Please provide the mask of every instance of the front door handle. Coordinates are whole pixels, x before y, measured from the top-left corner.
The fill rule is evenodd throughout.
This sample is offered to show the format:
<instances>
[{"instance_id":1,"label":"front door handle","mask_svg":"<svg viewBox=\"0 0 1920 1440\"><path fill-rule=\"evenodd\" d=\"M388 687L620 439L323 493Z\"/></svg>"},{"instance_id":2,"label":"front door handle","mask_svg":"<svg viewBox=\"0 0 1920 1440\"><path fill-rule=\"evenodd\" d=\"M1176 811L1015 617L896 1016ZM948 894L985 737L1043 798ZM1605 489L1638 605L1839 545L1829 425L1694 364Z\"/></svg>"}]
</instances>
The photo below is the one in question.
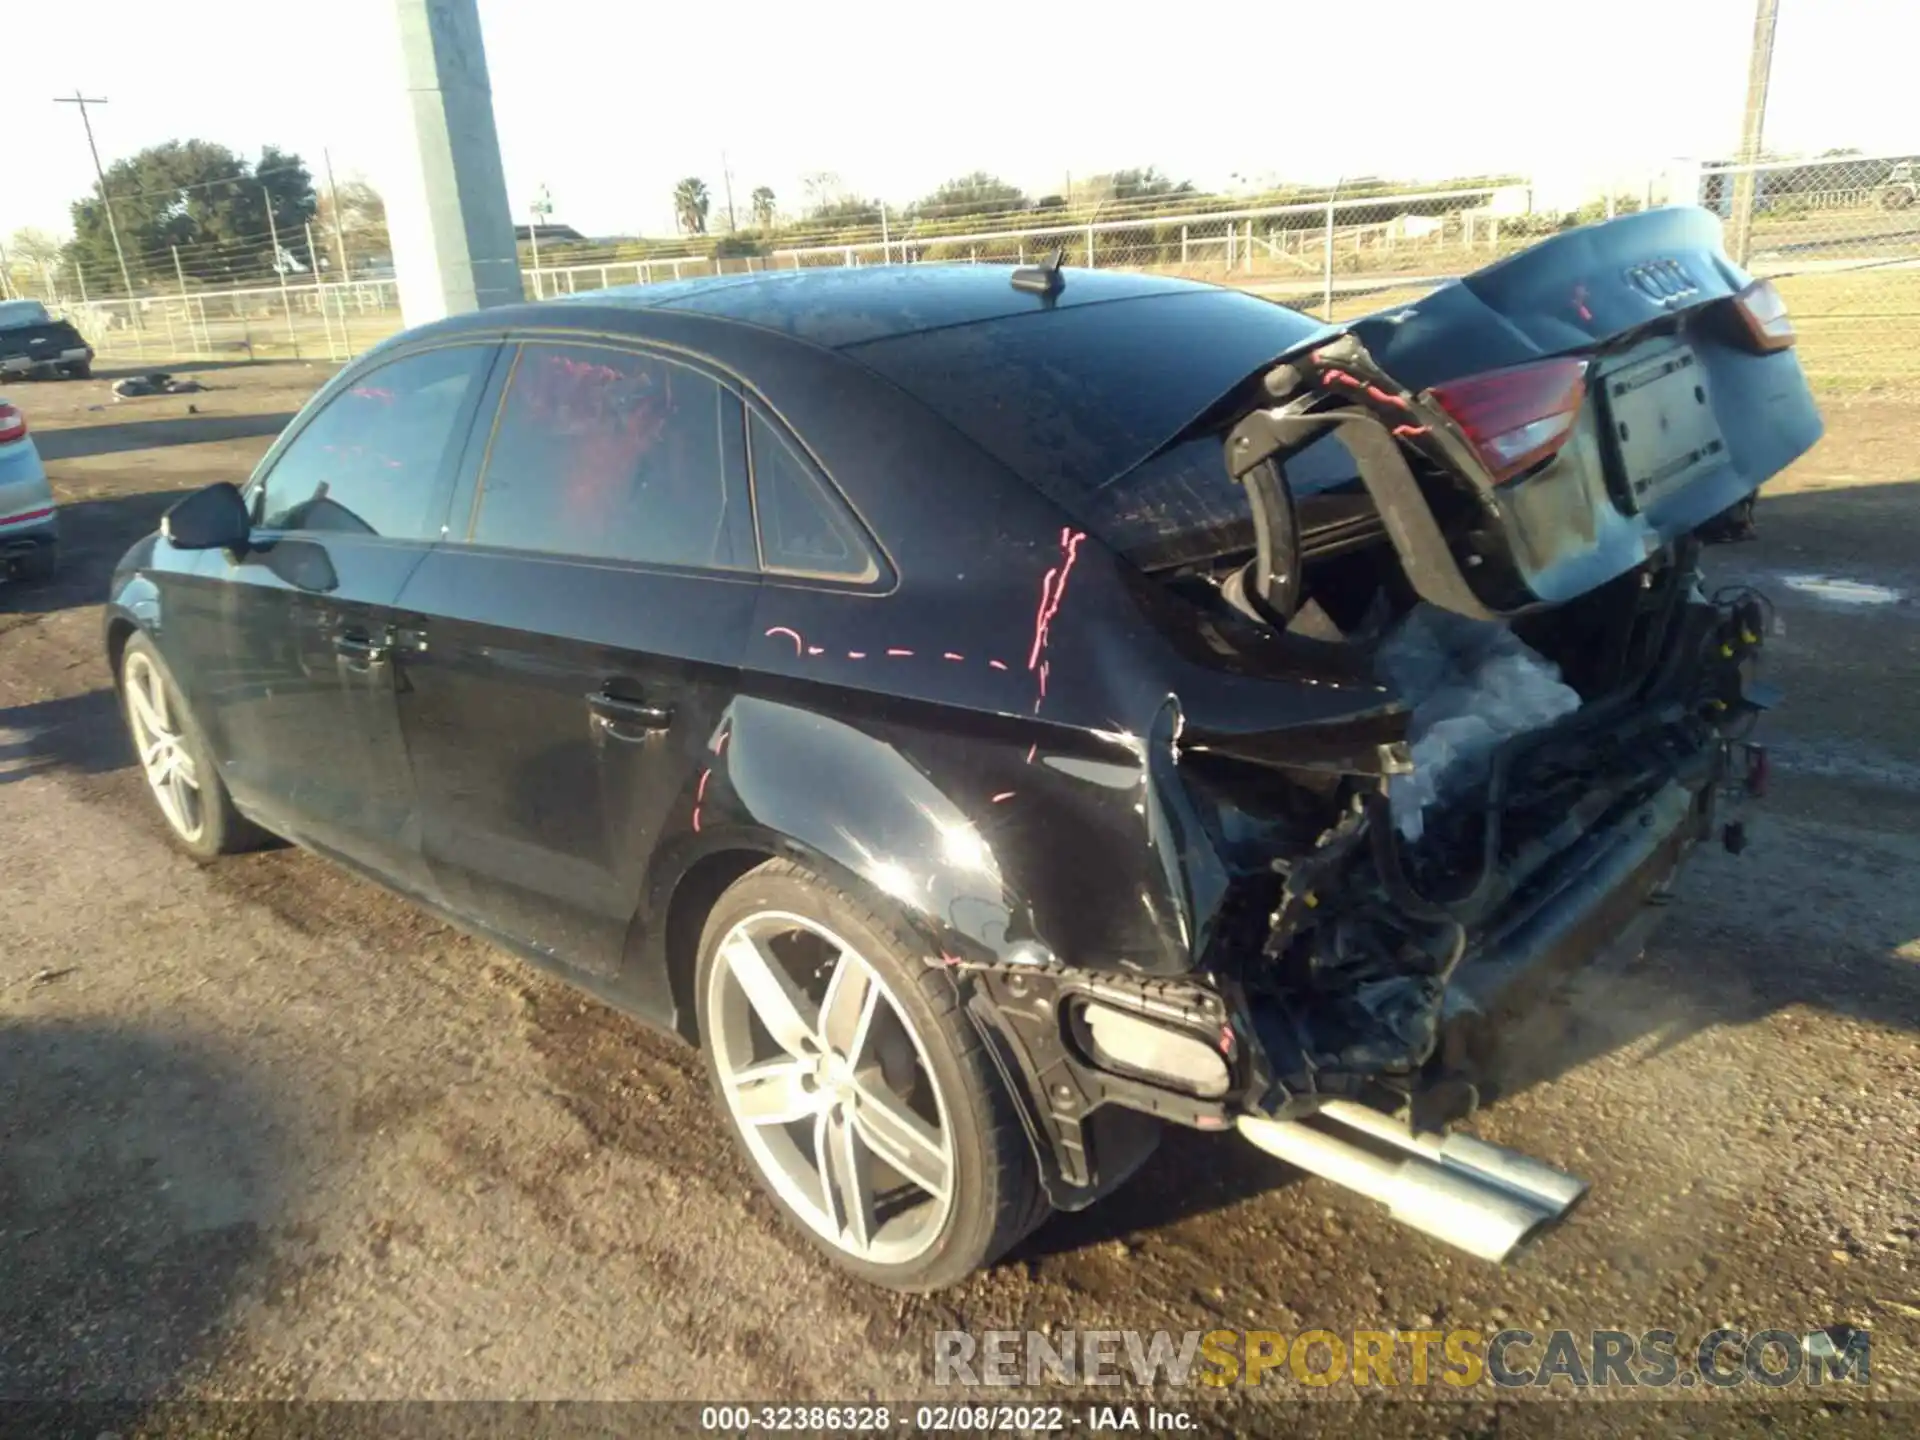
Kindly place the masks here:
<instances>
[{"instance_id":1,"label":"front door handle","mask_svg":"<svg viewBox=\"0 0 1920 1440\"><path fill-rule=\"evenodd\" d=\"M644 739L646 735L668 730L672 723L672 708L664 704L620 698L600 691L586 696L588 710L598 731L617 739L630 740Z\"/></svg>"},{"instance_id":2,"label":"front door handle","mask_svg":"<svg viewBox=\"0 0 1920 1440\"><path fill-rule=\"evenodd\" d=\"M337 655L352 669L366 670L387 661L391 655L390 635L377 640L356 632L348 632L335 637L333 644Z\"/></svg>"}]
</instances>

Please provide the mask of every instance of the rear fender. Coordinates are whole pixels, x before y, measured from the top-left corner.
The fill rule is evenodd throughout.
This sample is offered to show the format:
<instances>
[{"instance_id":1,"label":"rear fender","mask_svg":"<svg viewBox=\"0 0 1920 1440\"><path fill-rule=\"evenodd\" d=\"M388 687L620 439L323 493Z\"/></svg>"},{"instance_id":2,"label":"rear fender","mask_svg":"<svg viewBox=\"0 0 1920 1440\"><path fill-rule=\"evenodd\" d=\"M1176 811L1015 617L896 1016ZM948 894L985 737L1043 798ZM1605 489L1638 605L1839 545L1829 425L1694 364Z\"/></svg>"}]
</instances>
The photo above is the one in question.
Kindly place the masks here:
<instances>
[{"instance_id":1,"label":"rear fender","mask_svg":"<svg viewBox=\"0 0 1920 1440\"><path fill-rule=\"evenodd\" d=\"M883 714L829 714L762 696L742 695L727 710L685 795L688 822L662 843L651 866L638 928L651 939L678 883L703 857L728 848L787 856L853 884L889 908L920 937L929 963L1069 966L1162 975L1185 974L1204 947L1225 878L1201 859L1211 853L1171 772L1177 711L1169 704L1142 736L1093 734L1015 717L972 717L954 734ZM1135 897L1133 906L1098 903L1117 892Z\"/></svg>"}]
</instances>

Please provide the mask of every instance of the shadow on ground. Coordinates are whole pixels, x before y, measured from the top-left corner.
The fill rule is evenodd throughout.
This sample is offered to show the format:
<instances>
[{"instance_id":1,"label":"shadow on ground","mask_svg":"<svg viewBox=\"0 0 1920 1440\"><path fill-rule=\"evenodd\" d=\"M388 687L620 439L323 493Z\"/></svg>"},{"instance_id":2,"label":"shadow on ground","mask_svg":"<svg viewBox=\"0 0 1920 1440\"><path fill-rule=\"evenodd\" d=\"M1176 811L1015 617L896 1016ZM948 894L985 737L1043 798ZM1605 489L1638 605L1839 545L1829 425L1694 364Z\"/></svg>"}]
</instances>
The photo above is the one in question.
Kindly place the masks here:
<instances>
[{"instance_id":1,"label":"shadow on ground","mask_svg":"<svg viewBox=\"0 0 1920 1440\"><path fill-rule=\"evenodd\" d=\"M34 437L43 461L52 462L164 447L277 436L298 412L234 415L180 414L66 427L38 432ZM190 395L154 397L150 403L181 408L194 402Z\"/></svg>"},{"instance_id":2,"label":"shadow on ground","mask_svg":"<svg viewBox=\"0 0 1920 1440\"><path fill-rule=\"evenodd\" d=\"M99 774L127 768L135 759L113 692L104 688L77 695L0 709L0 786L54 770Z\"/></svg>"},{"instance_id":3,"label":"shadow on ground","mask_svg":"<svg viewBox=\"0 0 1920 1440\"><path fill-rule=\"evenodd\" d=\"M189 1043L84 1026L17 1022L0 1026L0 1275L0 1398L15 1400L142 1398L173 1391L217 1341L219 1327L271 1218L274 1165L268 1121L253 1101L243 1077Z\"/></svg>"},{"instance_id":4,"label":"shadow on ground","mask_svg":"<svg viewBox=\"0 0 1920 1440\"><path fill-rule=\"evenodd\" d=\"M59 511L60 559L56 575L45 581L0 581L0 617L41 615L80 606L103 603L115 564L134 542L155 530L165 512L191 491L180 489L117 495L62 504ZM0 630L8 628L0 618Z\"/></svg>"}]
</instances>

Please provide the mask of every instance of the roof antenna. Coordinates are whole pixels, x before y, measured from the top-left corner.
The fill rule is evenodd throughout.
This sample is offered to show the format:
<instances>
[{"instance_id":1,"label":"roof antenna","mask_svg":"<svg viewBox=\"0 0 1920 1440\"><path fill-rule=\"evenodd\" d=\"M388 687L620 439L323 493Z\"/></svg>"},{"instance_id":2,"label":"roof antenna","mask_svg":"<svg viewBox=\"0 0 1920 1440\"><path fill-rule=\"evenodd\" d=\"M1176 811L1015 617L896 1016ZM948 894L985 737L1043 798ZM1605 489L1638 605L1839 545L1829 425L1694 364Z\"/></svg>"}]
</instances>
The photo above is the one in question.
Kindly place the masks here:
<instances>
[{"instance_id":1,"label":"roof antenna","mask_svg":"<svg viewBox=\"0 0 1920 1440\"><path fill-rule=\"evenodd\" d=\"M1062 247L1056 249L1050 258L1037 265L1018 268L1013 273L1011 283L1016 290L1052 298L1064 288L1064 280L1060 272L1066 250Z\"/></svg>"}]
</instances>

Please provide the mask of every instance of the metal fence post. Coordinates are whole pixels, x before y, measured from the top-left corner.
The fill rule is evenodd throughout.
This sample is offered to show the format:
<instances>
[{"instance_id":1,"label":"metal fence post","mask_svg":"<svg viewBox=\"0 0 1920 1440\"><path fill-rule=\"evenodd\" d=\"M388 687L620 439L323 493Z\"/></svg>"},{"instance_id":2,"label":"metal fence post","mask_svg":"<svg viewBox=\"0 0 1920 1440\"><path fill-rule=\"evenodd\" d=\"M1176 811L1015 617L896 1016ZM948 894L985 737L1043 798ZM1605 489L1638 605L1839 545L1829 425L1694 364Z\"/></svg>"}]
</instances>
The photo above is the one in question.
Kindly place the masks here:
<instances>
[{"instance_id":1,"label":"metal fence post","mask_svg":"<svg viewBox=\"0 0 1920 1440\"><path fill-rule=\"evenodd\" d=\"M1085 261L1087 268L1095 268L1095 235L1093 224L1089 222L1086 229L1085 250Z\"/></svg>"},{"instance_id":2,"label":"metal fence post","mask_svg":"<svg viewBox=\"0 0 1920 1440\"><path fill-rule=\"evenodd\" d=\"M190 337L193 341L196 355L202 355L202 336L195 336L191 296L187 290L182 263L178 254L178 246L170 246L174 263Z\"/></svg>"},{"instance_id":3,"label":"metal fence post","mask_svg":"<svg viewBox=\"0 0 1920 1440\"><path fill-rule=\"evenodd\" d=\"M1190 247L1189 226L1184 223L1181 227L1181 263L1184 267L1190 263Z\"/></svg>"},{"instance_id":4,"label":"metal fence post","mask_svg":"<svg viewBox=\"0 0 1920 1440\"><path fill-rule=\"evenodd\" d=\"M274 255L274 267L278 278L290 345L295 359L300 358L299 343L294 321L286 274L286 263L280 248L270 192L264 190L270 234Z\"/></svg>"},{"instance_id":5,"label":"metal fence post","mask_svg":"<svg viewBox=\"0 0 1920 1440\"><path fill-rule=\"evenodd\" d=\"M329 360L337 360L338 356L335 347L331 318L327 311L325 293L310 222L304 228L315 282L314 289L316 305L326 332Z\"/></svg>"},{"instance_id":6,"label":"metal fence post","mask_svg":"<svg viewBox=\"0 0 1920 1440\"><path fill-rule=\"evenodd\" d=\"M1327 203L1324 232L1323 281L1323 319L1330 322L1332 318L1333 301L1334 239L1335 214L1334 203L1331 197Z\"/></svg>"},{"instance_id":7,"label":"metal fence post","mask_svg":"<svg viewBox=\"0 0 1920 1440\"><path fill-rule=\"evenodd\" d=\"M1253 234L1254 226L1253 220L1249 219L1246 224L1243 258L1243 272L1251 274L1252 269L1254 238Z\"/></svg>"}]
</instances>

